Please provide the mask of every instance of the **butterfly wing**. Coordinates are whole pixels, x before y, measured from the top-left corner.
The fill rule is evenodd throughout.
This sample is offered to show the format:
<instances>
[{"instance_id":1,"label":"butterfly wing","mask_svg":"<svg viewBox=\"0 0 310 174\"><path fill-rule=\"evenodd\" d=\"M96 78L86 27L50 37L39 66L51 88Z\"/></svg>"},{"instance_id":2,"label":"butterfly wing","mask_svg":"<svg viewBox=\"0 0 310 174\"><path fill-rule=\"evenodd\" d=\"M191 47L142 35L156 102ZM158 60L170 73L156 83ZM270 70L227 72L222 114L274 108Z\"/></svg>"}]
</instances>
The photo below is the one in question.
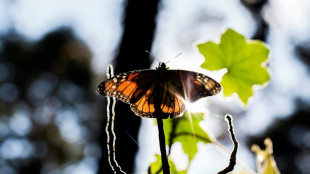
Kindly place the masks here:
<instances>
[{"instance_id":1,"label":"butterfly wing","mask_svg":"<svg viewBox=\"0 0 310 174\"><path fill-rule=\"evenodd\" d=\"M168 73L170 86L173 86L176 94L181 97L185 100L189 102L194 102L204 97L210 96L218 94L221 90L221 85L213 79L203 74L191 71L181 70L169 70Z\"/></svg>"},{"instance_id":2,"label":"butterfly wing","mask_svg":"<svg viewBox=\"0 0 310 174\"><path fill-rule=\"evenodd\" d=\"M221 85L217 82L211 78L203 74L191 71L181 70L167 70L166 73L166 77L164 77L158 82L160 85L160 90L155 90L155 92L162 92L158 95L161 97L160 101L160 115L164 118L174 118L182 115L186 109L185 105L183 101L194 102L204 97L215 95L221 91Z\"/></svg>"},{"instance_id":3,"label":"butterfly wing","mask_svg":"<svg viewBox=\"0 0 310 174\"><path fill-rule=\"evenodd\" d=\"M97 88L97 92L102 95L116 98L126 103L130 104L131 110L138 116L155 118L154 112L155 112L154 102L154 98L155 94L154 90L156 79L156 70L139 70L120 74L110 78L100 84Z\"/></svg>"},{"instance_id":4,"label":"butterfly wing","mask_svg":"<svg viewBox=\"0 0 310 174\"><path fill-rule=\"evenodd\" d=\"M152 86L145 91L141 92L143 94L139 100L135 102L130 104L131 110L138 116L144 117L155 118L155 102L154 98L156 94L155 93L154 89L155 85L155 83L153 83Z\"/></svg>"},{"instance_id":5,"label":"butterfly wing","mask_svg":"<svg viewBox=\"0 0 310 174\"><path fill-rule=\"evenodd\" d=\"M151 79L154 79L155 71L157 70L139 70L137 71L133 71L119 74L110 78L98 85L97 90L98 93L105 96L113 97L126 103L134 103L138 101L154 83L155 82Z\"/></svg>"},{"instance_id":6,"label":"butterfly wing","mask_svg":"<svg viewBox=\"0 0 310 174\"><path fill-rule=\"evenodd\" d=\"M164 80L157 80L146 92L141 98L139 101L130 105L132 110L135 114L139 116L152 118L156 118L156 116L159 116L165 119L169 117L172 118L180 116L184 113L185 109L185 106L181 99L176 95L175 91L171 90L172 88L171 84ZM155 113L158 115L154 115L156 110L159 110Z\"/></svg>"},{"instance_id":7,"label":"butterfly wing","mask_svg":"<svg viewBox=\"0 0 310 174\"><path fill-rule=\"evenodd\" d=\"M161 115L163 115L163 118L169 118L167 117L174 118L183 115L186 109L185 110L185 105L182 100L178 94L178 89L173 82L169 77L163 82L165 83L161 83L161 87L162 87L160 91L162 91L161 98L160 107Z\"/></svg>"}]
</instances>

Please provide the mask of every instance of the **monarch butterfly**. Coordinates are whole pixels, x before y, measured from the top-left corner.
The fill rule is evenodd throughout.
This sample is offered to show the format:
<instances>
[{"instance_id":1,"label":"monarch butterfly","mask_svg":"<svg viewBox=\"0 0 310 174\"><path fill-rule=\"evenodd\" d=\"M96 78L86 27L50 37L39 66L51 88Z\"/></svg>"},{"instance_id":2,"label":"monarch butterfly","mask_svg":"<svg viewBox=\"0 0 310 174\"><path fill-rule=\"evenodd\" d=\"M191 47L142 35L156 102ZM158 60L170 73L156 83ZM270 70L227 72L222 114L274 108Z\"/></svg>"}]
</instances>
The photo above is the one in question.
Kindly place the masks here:
<instances>
[{"instance_id":1,"label":"monarch butterfly","mask_svg":"<svg viewBox=\"0 0 310 174\"><path fill-rule=\"evenodd\" d=\"M163 118L172 118L180 116L185 112L185 105L183 101L194 102L203 97L215 95L221 91L221 85L211 78L203 74L191 71L181 70L168 70L165 63L160 63L156 70L137 70L119 74L108 79L99 84L96 91L101 95L113 97L126 103L130 104L131 109L137 116L153 118L160 116Z\"/></svg>"}]
</instances>

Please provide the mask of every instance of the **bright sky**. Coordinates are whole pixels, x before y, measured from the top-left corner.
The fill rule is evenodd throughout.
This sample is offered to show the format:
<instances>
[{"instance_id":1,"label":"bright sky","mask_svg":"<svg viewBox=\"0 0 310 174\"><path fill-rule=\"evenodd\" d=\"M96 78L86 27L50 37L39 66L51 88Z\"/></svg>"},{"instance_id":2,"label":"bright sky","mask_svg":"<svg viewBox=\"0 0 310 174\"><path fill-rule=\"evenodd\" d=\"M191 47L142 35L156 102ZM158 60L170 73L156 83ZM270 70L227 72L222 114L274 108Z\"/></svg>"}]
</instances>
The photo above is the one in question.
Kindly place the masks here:
<instances>
[{"instance_id":1,"label":"bright sky","mask_svg":"<svg viewBox=\"0 0 310 174\"><path fill-rule=\"evenodd\" d=\"M15 1L7 0L2 0L0 3L0 32L5 32L9 27L13 27L20 33L26 36L30 40L35 40L40 38L47 33L62 26L68 26L73 28L77 35L89 45L94 57L93 64L94 70L99 73L104 73L106 65L109 63L112 57L121 33L121 16L123 5L123 1L119 0L110 1L110 0L59 0L19 0Z\"/></svg>"}]
</instances>

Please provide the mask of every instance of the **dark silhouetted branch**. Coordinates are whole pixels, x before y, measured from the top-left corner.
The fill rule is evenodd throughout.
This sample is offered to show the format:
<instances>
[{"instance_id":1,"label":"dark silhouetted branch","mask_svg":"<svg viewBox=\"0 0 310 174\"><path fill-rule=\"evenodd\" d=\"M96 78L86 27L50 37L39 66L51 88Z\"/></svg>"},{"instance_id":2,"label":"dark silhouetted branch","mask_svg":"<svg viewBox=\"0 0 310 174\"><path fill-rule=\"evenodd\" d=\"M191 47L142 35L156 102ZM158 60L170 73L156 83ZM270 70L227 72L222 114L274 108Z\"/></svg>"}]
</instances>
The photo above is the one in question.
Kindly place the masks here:
<instances>
[{"instance_id":1,"label":"dark silhouetted branch","mask_svg":"<svg viewBox=\"0 0 310 174\"><path fill-rule=\"evenodd\" d=\"M232 140L234 144L234 148L231 154L230 159L229 165L224 169L221 171L217 173L219 174L225 174L232 171L233 170L236 163L236 157L238 146L238 141L237 141L234 133L232 121L232 117L230 115L226 115L227 123L228 121L229 130L231 137Z\"/></svg>"}]
</instances>

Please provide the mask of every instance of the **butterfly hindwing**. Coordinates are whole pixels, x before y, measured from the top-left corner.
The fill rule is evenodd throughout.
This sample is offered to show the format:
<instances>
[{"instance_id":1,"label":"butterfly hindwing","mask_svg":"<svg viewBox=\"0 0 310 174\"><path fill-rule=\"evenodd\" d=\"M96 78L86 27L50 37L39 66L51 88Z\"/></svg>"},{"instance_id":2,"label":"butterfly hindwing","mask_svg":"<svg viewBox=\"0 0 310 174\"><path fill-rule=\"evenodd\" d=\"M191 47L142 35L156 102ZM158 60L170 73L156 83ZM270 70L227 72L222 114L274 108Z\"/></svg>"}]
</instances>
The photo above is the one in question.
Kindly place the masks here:
<instances>
[{"instance_id":1,"label":"butterfly hindwing","mask_svg":"<svg viewBox=\"0 0 310 174\"><path fill-rule=\"evenodd\" d=\"M154 83L152 87L148 88L148 89L144 95L142 96L140 100L135 103L130 104L132 110L135 114L139 116L152 118L156 118L156 117L155 113L156 109L160 109L157 113L160 117L164 118L168 118L168 117L172 118L180 116L184 113L185 109L185 106L181 99L176 95L175 91L171 90L173 89L170 85L169 81L162 81L165 83L161 83L161 81L157 81L157 83ZM155 99L156 94L160 98ZM156 87L154 86L159 85L159 88ZM156 108L155 104L156 106L157 104L159 108Z\"/></svg>"},{"instance_id":2,"label":"butterfly hindwing","mask_svg":"<svg viewBox=\"0 0 310 174\"><path fill-rule=\"evenodd\" d=\"M153 85L149 88L145 88L148 89L144 92L141 93L143 94L139 100L134 103L130 104L131 110L137 115L143 117L155 118L155 102L154 98L155 94L154 87L155 87L155 83L153 83Z\"/></svg>"},{"instance_id":3,"label":"butterfly hindwing","mask_svg":"<svg viewBox=\"0 0 310 174\"><path fill-rule=\"evenodd\" d=\"M179 96L177 91L178 89L170 79L168 75L168 78L164 78L166 79L162 81L165 82L161 84L162 89L161 87L162 94L160 94L161 98L160 107L160 109L164 118L168 118L168 117L172 118L180 116L184 113L185 110L185 106L182 100Z\"/></svg>"}]
</instances>

